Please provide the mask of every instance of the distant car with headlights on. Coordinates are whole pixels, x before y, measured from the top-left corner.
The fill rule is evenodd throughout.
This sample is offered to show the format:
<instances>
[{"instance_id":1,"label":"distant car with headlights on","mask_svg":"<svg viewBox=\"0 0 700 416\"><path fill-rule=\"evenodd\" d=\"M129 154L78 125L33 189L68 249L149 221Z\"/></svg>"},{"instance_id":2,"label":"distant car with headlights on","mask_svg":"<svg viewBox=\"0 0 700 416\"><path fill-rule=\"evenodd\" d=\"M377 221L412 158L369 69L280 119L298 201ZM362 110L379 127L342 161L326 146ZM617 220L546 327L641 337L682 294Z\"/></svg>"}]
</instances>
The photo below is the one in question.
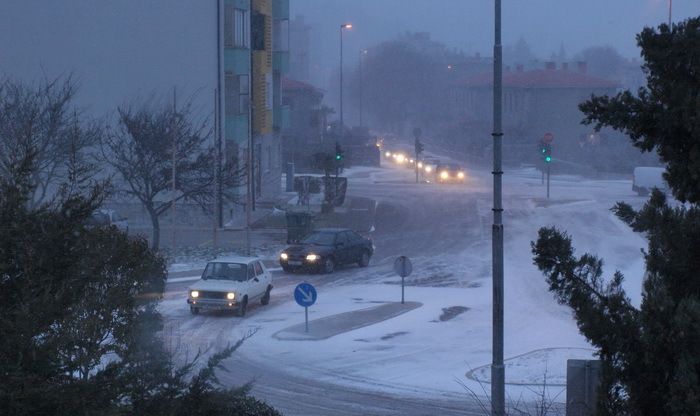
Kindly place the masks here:
<instances>
[{"instance_id":1,"label":"distant car with headlights on","mask_svg":"<svg viewBox=\"0 0 700 416\"><path fill-rule=\"evenodd\" d=\"M192 314L197 314L202 310L235 310L238 316L245 316L249 303L258 300L263 305L267 305L270 300L270 293L273 287L271 274L258 258L240 257L234 257L223 260L217 260L208 263L200 279L189 288L187 301Z\"/></svg>"},{"instance_id":2,"label":"distant car with headlights on","mask_svg":"<svg viewBox=\"0 0 700 416\"><path fill-rule=\"evenodd\" d=\"M281 266L285 272L292 272L298 270L307 270L313 272L330 274L335 270L336 266L355 263L362 267L367 266L374 251L374 247L372 241L349 229L339 228L325 228L317 230L305 238L298 244L289 246L281 253L279 261Z\"/></svg>"},{"instance_id":3,"label":"distant car with headlights on","mask_svg":"<svg viewBox=\"0 0 700 416\"><path fill-rule=\"evenodd\" d=\"M445 164L443 165L437 165L435 172L435 178L436 182L441 183L466 183L466 173L463 167L458 165L450 164Z\"/></svg>"}]
</instances>

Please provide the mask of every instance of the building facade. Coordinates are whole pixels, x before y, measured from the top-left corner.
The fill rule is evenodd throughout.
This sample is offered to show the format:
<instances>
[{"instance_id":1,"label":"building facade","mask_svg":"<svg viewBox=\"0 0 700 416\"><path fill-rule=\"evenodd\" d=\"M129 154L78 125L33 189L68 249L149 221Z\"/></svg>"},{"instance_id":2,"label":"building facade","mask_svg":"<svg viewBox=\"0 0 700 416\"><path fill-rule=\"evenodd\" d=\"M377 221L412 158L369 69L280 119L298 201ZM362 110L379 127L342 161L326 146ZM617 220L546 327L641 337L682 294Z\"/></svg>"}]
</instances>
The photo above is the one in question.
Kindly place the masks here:
<instances>
[{"instance_id":1,"label":"building facade","mask_svg":"<svg viewBox=\"0 0 700 416\"><path fill-rule=\"evenodd\" d=\"M281 77L289 69L289 44L288 40L289 0L220 0L220 29L219 90L219 127L223 164L228 167L223 174L240 176L241 180L231 189L226 190L232 197L222 210L222 224L234 221L244 213L248 189L252 190L253 208L273 203L281 191L281 130L288 118L288 112L281 104ZM250 188L247 180L246 167L252 157L252 179Z\"/></svg>"},{"instance_id":2,"label":"building facade","mask_svg":"<svg viewBox=\"0 0 700 416\"><path fill-rule=\"evenodd\" d=\"M514 70L506 69L503 74L503 128L507 138L503 145L510 148L508 153L517 161L536 161L538 156L536 152L537 144L546 132L553 134L555 139L553 144L557 158L575 161L579 159L582 141L589 140L594 134L592 126L581 125L583 115L577 106L592 95L615 95L618 83L588 75L585 62L562 64L558 69L553 62L546 62L544 68L528 70L519 65ZM493 110L493 74L489 72L466 78L458 82L453 90L452 118L460 121L462 133L467 143L477 144L467 151L485 153L491 133Z\"/></svg>"}]
</instances>

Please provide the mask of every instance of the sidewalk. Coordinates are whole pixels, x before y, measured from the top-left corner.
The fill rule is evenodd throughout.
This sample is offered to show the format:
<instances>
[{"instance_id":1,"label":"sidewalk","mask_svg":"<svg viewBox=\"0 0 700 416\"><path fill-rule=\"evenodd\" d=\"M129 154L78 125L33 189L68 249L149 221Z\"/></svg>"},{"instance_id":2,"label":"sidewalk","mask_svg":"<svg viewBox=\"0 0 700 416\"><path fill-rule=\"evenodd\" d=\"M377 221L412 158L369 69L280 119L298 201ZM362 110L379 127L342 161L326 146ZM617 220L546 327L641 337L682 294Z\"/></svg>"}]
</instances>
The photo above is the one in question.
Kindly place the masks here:
<instances>
[{"instance_id":1,"label":"sidewalk","mask_svg":"<svg viewBox=\"0 0 700 416\"><path fill-rule=\"evenodd\" d=\"M364 309L337 314L314 320L309 321L309 332L305 332L305 323L294 325L277 332L272 337L281 340L309 340L313 341L322 340L347 332L384 321L390 319L420 307L424 304L417 302L406 302L403 304L395 302Z\"/></svg>"}]
</instances>

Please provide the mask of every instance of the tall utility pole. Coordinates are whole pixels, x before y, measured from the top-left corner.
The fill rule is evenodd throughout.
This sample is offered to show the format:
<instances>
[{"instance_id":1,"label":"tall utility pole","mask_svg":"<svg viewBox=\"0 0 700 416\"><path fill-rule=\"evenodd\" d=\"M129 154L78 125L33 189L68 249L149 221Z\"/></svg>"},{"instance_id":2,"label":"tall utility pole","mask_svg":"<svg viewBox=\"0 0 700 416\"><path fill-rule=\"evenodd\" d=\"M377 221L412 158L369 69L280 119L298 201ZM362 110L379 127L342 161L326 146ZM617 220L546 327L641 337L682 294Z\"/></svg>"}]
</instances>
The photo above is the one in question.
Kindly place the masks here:
<instances>
[{"instance_id":1,"label":"tall utility pole","mask_svg":"<svg viewBox=\"0 0 700 416\"><path fill-rule=\"evenodd\" d=\"M502 56L501 33L501 0L495 0L494 70L493 95L493 180L493 203L492 254L493 292L493 309L491 387L491 404L493 416L505 416L505 374L503 361L504 349L504 279L503 250L504 232L502 220L502 136Z\"/></svg>"},{"instance_id":2,"label":"tall utility pole","mask_svg":"<svg viewBox=\"0 0 700 416\"><path fill-rule=\"evenodd\" d=\"M254 80L253 67L253 38L252 33L253 11L253 0L249 1L249 18L248 27L251 32L249 38L250 60L248 82L249 103L248 108L248 147L246 157L246 180L247 186L245 210L246 218L246 254L251 256L251 238L250 234L251 222L251 212L253 208L254 194L254 186L253 181L254 177L253 166L254 161L253 157L254 131L253 127L254 117L254 100L253 94L254 90L253 85Z\"/></svg>"},{"instance_id":3,"label":"tall utility pole","mask_svg":"<svg viewBox=\"0 0 700 416\"><path fill-rule=\"evenodd\" d=\"M175 249L176 243L176 213L175 209L176 197L176 165L177 143L177 134L176 130L177 122L176 95L176 86L173 89L173 113L171 130L172 140L172 184L171 207L172 244L173 251Z\"/></svg>"},{"instance_id":4,"label":"tall utility pole","mask_svg":"<svg viewBox=\"0 0 700 416\"><path fill-rule=\"evenodd\" d=\"M669 0L669 5L668 22L669 28L671 27L672 21L672 0Z\"/></svg>"}]
</instances>

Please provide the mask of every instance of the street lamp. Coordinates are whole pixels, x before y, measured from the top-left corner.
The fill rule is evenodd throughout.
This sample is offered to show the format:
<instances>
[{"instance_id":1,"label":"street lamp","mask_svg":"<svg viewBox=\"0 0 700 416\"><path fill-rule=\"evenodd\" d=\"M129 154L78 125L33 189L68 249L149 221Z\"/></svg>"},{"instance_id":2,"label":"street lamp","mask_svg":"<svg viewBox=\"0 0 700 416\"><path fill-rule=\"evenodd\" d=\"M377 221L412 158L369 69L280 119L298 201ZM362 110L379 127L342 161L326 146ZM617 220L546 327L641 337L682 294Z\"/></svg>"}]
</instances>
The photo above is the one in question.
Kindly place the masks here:
<instances>
[{"instance_id":1,"label":"street lamp","mask_svg":"<svg viewBox=\"0 0 700 416\"><path fill-rule=\"evenodd\" d=\"M362 68L363 56L366 56L368 52L368 49L364 49L360 51L359 58L359 124L361 128L363 125L363 75Z\"/></svg>"},{"instance_id":2,"label":"street lamp","mask_svg":"<svg viewBox=\"0 0 700 416\"><path fill-rule=\"evenodd\" d=\"M341 140L344 135L343 107L343 35L344 29L351 29L352 27L351 23L340 24L340 32L339 30L340 38L340 104L340 118Z\"/></svg>"}]
</instances>

